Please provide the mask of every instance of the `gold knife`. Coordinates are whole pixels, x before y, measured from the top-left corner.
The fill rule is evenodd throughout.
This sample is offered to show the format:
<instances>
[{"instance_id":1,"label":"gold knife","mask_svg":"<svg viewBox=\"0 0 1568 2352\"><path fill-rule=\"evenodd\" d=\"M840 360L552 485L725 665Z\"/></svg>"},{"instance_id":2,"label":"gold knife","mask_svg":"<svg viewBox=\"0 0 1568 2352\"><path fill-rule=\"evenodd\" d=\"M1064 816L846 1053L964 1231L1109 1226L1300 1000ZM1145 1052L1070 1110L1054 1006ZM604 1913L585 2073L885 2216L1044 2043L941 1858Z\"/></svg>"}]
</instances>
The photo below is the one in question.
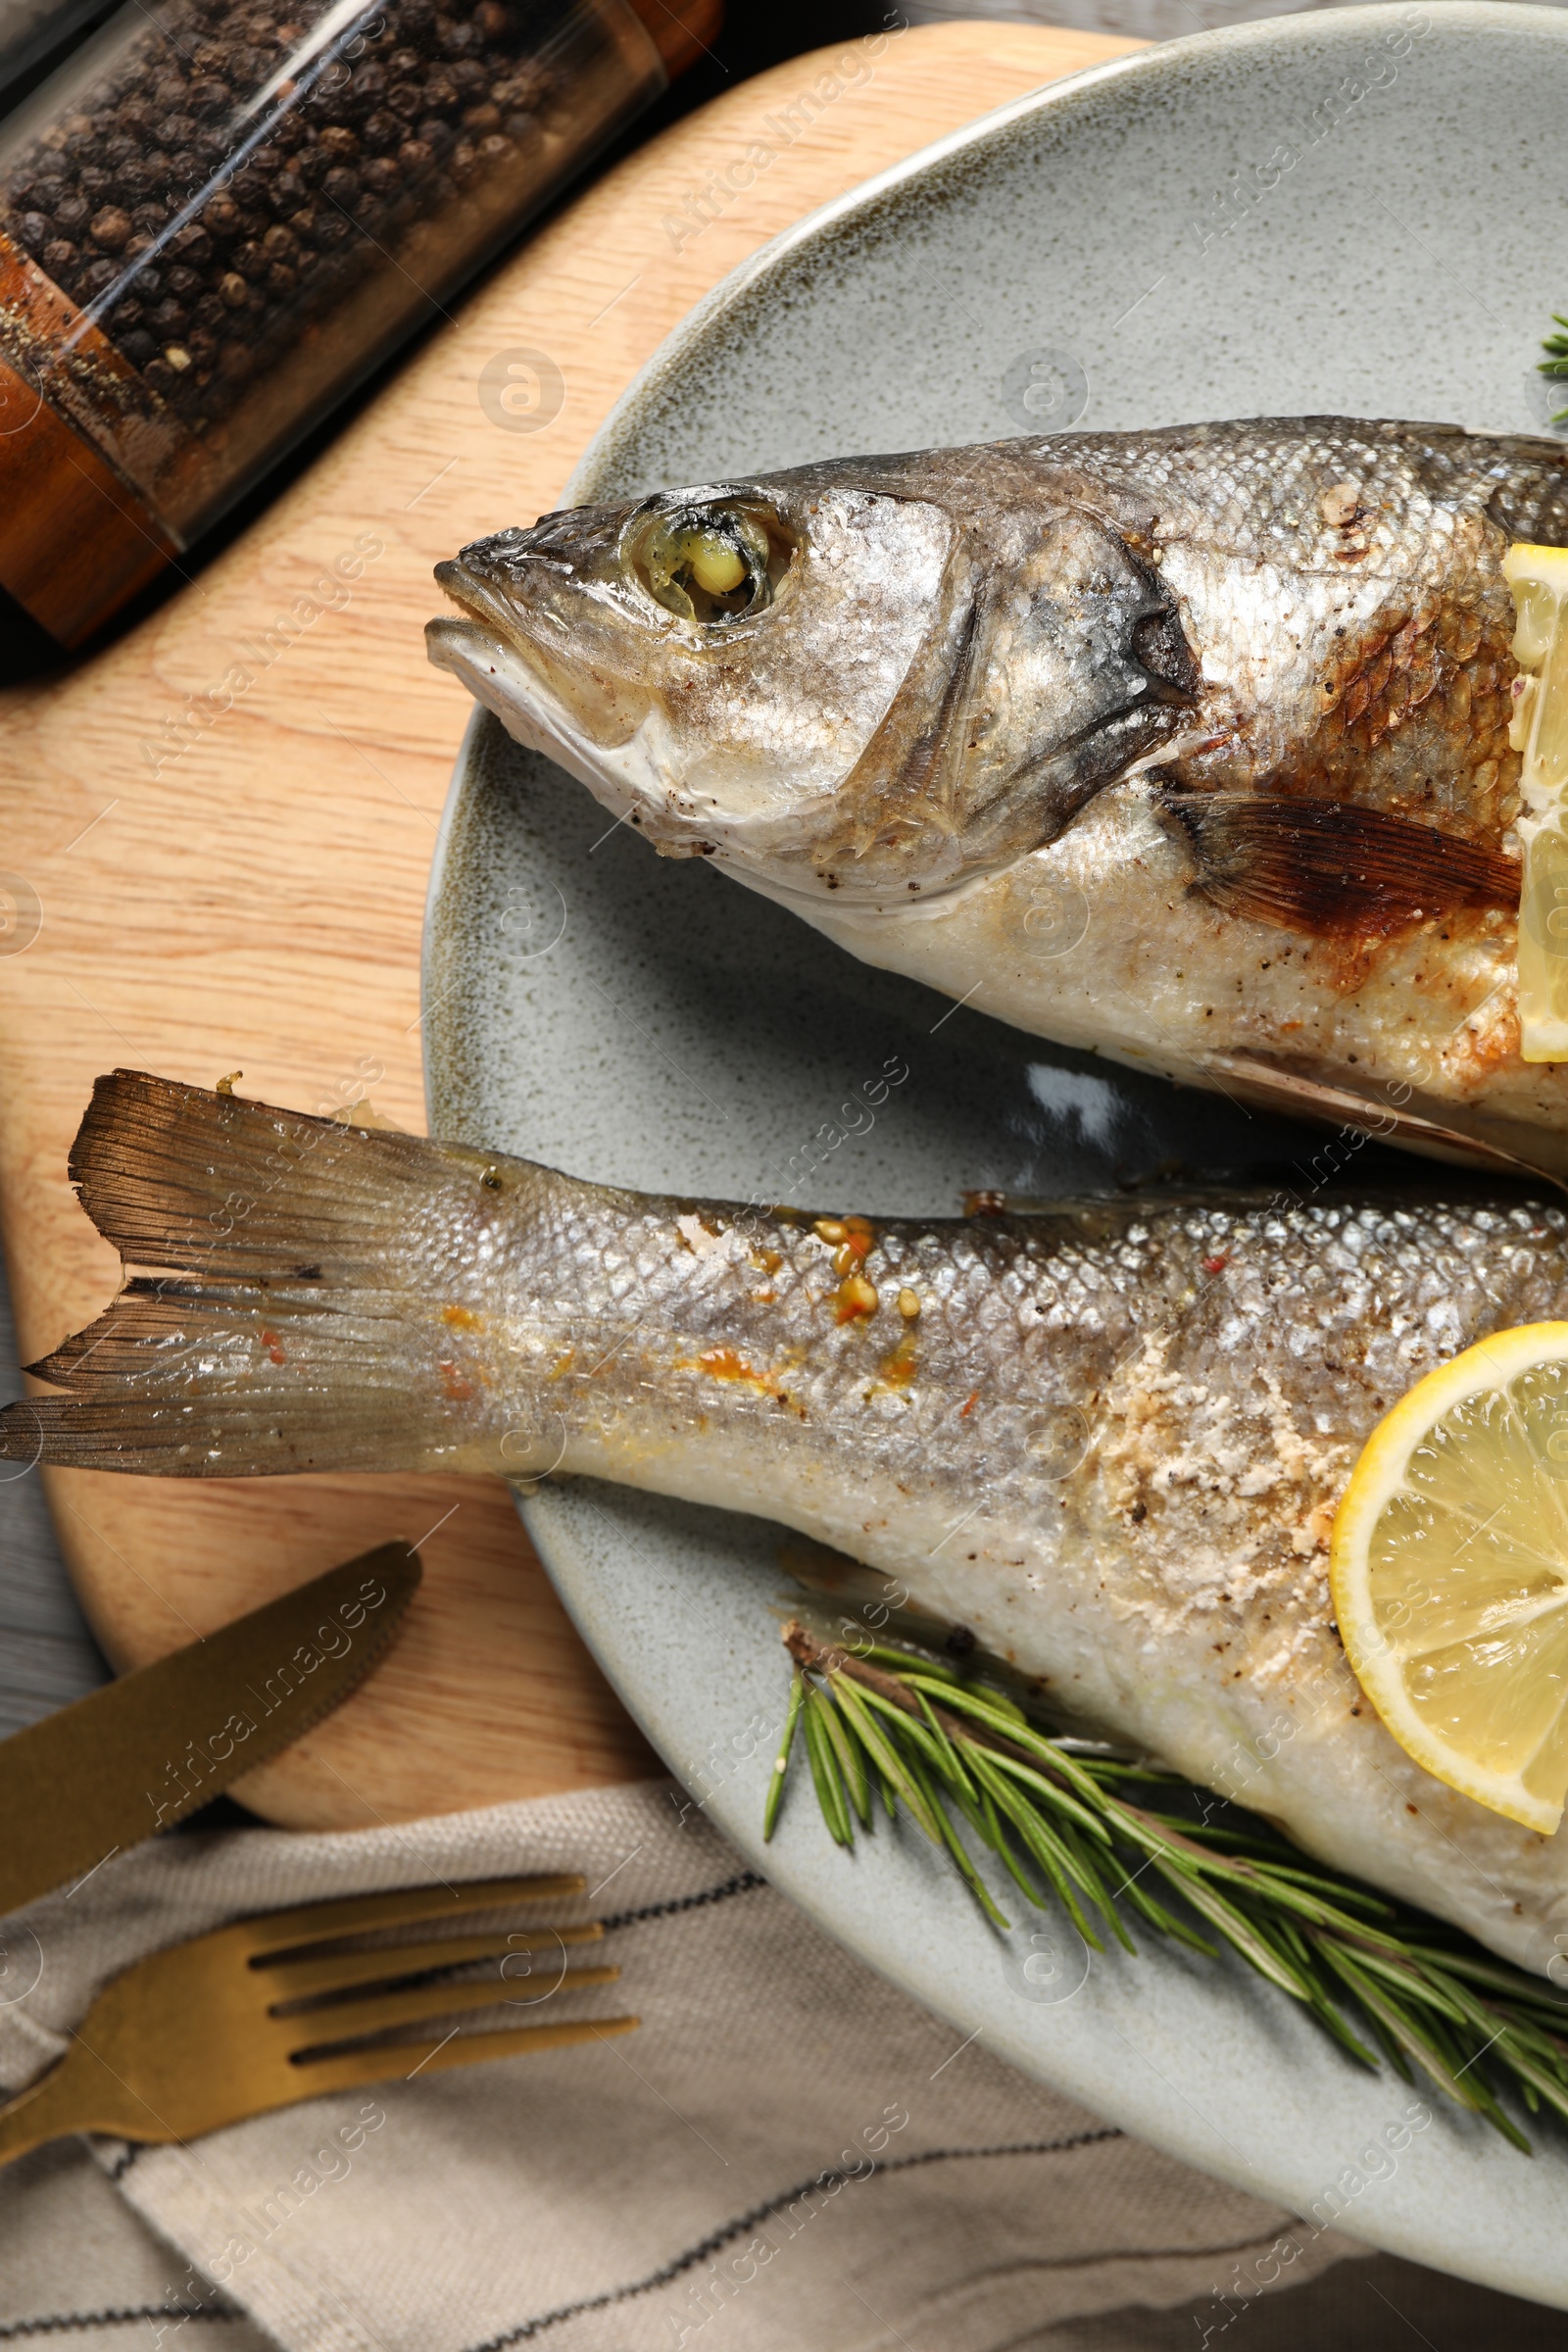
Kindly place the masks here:
<instances>
[{"instance_id":1,"label":"gold knife","mask_svg":"<svg viewBox=\"0 0 1568 2352\"><path fill-rule=\"evenodd\" d=\"M420 1581L419 1555L402 1543L377 1546L150 1665L138 1669L0 1742L0 1916L90 1869L198 1808L241 1775L296 1740L350 1693L380 1656Z\"/></svg>"}]
</instances>

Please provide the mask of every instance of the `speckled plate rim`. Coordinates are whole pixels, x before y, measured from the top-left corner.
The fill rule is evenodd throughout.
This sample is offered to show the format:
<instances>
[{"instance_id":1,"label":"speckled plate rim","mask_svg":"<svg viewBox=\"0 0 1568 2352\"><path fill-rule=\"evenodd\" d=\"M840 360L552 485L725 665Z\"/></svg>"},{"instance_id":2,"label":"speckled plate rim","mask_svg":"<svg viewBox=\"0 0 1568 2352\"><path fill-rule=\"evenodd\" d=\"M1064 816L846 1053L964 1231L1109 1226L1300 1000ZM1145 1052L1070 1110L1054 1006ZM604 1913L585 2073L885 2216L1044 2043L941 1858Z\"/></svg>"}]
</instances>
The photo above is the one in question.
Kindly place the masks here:
<instances>
[{"instance_id":1,"label":"speckled plate rim","mask_svg":"<svg viewBox=\"0 0 1568 2352\"><path fill-rule=\"evenodd\" d=\"M1171 2153L1305 2217L1309 2235L1325 2218L1369 2244L1568 2309L1568 2249L1562 2238L1568 2142L1540 2133L1535 2161L1521 2160L1473 2120L1431 2102L1432 2121L1413 2133L1401 2122L1412 2096L1390 2073L1366 2078L1340 2060L1294 2006L1226 1963L1195 1965L1168 1948L1094 1961L1090 2000L1032 2008L1007 1999L994 1969L980 1971L990 1935L961 1888L911 1839L880 1834L848 1862L831 1847L808 1805L796 1804L769 1848L759 1836L771 1754L760 1748L701 1795L706 1810L740 1851L838 1939L955 2027L955 2043L984 2033L988 2048ZM721 1613L727 1562L755 1549L756 1524L575 1481L519 1501L519 1509L573 1620L635 1717L689 1788L702 1786L711 1712L693 1700L706 1640L730 1678L738 1710L779 1686L770 1627L743 1611ZM1301 18L1262 20L1138 52L1057 81L980 118L809 215L729 274L673 331L617 403L573 473L562 503L592 501L638 426L717 321L756 296L802 252L997 141L1043 110L1067 114L1111 82L1180 81L1190 57L1298 42ZM475 710L464 739L434 858L426 926L426 991L433 951L453 955L462 912L446 896L461 814L482 765L491 722ZM635 1613L617 1605L617 1589L653 1580L694 1672L683 1690L652 1668ZM1568 41L1568 12L1469 0L1435 0L1436 24L1462 33L1512 23ZM1308 18L1316 43L1356 40L1399 12L1376 6ZM434 1096L435 1032L426 1029L427 1073Z\"/></svg>"},{"instance_id":2,"label":"speckled plate rim","mask_svg":"<svg viewBox=\"0 0 1568 2352\"><path fill-rule=\"evenodd\" d=\"M1399 16L1428 15L1427 8L1405 9L1385 0L1370 5L1313 10L1243 22L1180 39L1157 42L1042 85L974 119L801 218L727 272L667 335L612 408L573 469L562 494L562 506L593 503L618 462L633 424L661 400L716 321L782 274L802 250L827 241L842 222L868 220L892 196L940 175L956 158L973 158L1004 138L1013 125L1044 113L1069 114L1108 83L1179 80L1188 60L1286 48L1299 40L1303 20L1324 39L1349 44ZM1568 42L1568 8L1529 4L1529 0L1430 0L1442 28L1483 34L1514 23Z\"/></svg>"}]
</instances>

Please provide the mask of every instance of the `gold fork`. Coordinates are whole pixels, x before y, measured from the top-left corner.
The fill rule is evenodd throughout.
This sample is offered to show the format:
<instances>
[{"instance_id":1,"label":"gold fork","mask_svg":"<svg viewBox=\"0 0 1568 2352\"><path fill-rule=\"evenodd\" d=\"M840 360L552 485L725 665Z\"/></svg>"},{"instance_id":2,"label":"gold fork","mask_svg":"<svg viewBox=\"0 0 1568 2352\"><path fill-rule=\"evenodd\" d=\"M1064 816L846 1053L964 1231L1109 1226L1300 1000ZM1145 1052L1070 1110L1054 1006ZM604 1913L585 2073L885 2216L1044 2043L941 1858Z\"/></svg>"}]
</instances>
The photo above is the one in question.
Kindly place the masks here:
<instances>
[{"instance_id":1,"label":"gold fork","mask_svg":"<svg viewBox=\"0 0 1568 2352\"><path fill-rule=\"evenodd\" d=\"M364 2037L518 1999L509 1986L526 1981L530 2004L619 1978L613 1964L567 1969L564 1947L602 1937L600 1922L408 1940L368 1950L343 1950L342 1938L582 1892L582 1877L558 1876L471 1882L329 1901L251 1917L141 1960L104 1985L56 2066L0 2109L0 2164L61 2134L92 2131L151 2144L181 2140L316 2095L494 2058L605 2038L636 2028L635 2017L536 2022L497 2031L366 2044ZM430 1983L430 1972L500 1959L498 1975L461 1984Z\"/></svg>"}]
</instances>

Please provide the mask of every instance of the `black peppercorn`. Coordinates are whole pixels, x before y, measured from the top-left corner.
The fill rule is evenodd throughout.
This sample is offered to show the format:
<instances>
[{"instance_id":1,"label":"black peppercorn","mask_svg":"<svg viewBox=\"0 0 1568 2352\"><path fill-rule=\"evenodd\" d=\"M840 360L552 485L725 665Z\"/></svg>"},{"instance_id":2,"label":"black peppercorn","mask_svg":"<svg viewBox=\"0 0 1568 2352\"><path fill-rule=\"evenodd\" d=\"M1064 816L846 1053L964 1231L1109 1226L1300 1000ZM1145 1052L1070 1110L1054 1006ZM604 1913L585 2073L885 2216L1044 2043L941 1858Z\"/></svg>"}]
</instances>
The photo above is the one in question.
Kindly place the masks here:
<instances>
[{"instance_id":1,"label":"black peppercorn","mask_svg":"<svg viewBox=\"0 0 1568 2352\"><path fill-rule=\"evenodd\" d=\"M139 489L177 532L197 526L275 438L276 423L311 417L371 350L357 343L425 315L421 286L450 283L520 215L532 187L519 160L525 147L542 193L547 165L534 118L552 84L531 51L546 41L564 77L593 11L546 0L383 0L351 23L327 0L161 0L122 9L120 44L109 63L83 64L73 108L17 140L0 168L0 224L71 300L87 305L130 370L116 389L112 449L125 448L124 419L143 414L161 426L138 445L157 453ZM84 432L100 391L83 367L72 380ZM348 299L372 274L386 281L373 304ZM583 128L600 119L597 82Z\"/></svg>"}]
</instances>

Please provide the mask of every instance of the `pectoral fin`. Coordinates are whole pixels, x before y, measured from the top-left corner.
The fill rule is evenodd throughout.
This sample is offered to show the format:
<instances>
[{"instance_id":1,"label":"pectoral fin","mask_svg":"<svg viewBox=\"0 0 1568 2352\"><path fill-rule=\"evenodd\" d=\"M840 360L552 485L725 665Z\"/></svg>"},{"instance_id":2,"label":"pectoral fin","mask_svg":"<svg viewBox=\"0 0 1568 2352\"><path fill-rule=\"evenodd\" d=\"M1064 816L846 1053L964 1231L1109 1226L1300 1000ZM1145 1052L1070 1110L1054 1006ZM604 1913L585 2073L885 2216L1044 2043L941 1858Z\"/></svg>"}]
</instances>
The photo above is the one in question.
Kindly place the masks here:
<instances>
[{"instance_id":1,"label":"pectoral fin","mask_svg":"<svg viewBox=\"0 0 1568 2352\"><path fill-rule=\"evenodd\" d=\"M1275 1068L1249 1055L1205 1054L1202 1065L1228 1094L1266 1111L1308 1119L1389 1142L1428 1158L1551 1186L1554 1191L1568 1191L1563 1177L1497 1145L1386 1101L1372 1101L1345 1088Z\"/></svg>"},{"instance_id":2,"label":"pectoral fin","mask_svg":"<svg viewBox=\"0 0 1568 2352\"><path fill-rule=\"evenodd\" d=\"M1159 805L1166 819L1180 829L1194 853L1197 890L1228 912L1318 935L1382 935L1468 907L1519 906L1519 864L1484 845L1353 805L1244 794L1164 794Z\"/></svg>"}]
</instances>

